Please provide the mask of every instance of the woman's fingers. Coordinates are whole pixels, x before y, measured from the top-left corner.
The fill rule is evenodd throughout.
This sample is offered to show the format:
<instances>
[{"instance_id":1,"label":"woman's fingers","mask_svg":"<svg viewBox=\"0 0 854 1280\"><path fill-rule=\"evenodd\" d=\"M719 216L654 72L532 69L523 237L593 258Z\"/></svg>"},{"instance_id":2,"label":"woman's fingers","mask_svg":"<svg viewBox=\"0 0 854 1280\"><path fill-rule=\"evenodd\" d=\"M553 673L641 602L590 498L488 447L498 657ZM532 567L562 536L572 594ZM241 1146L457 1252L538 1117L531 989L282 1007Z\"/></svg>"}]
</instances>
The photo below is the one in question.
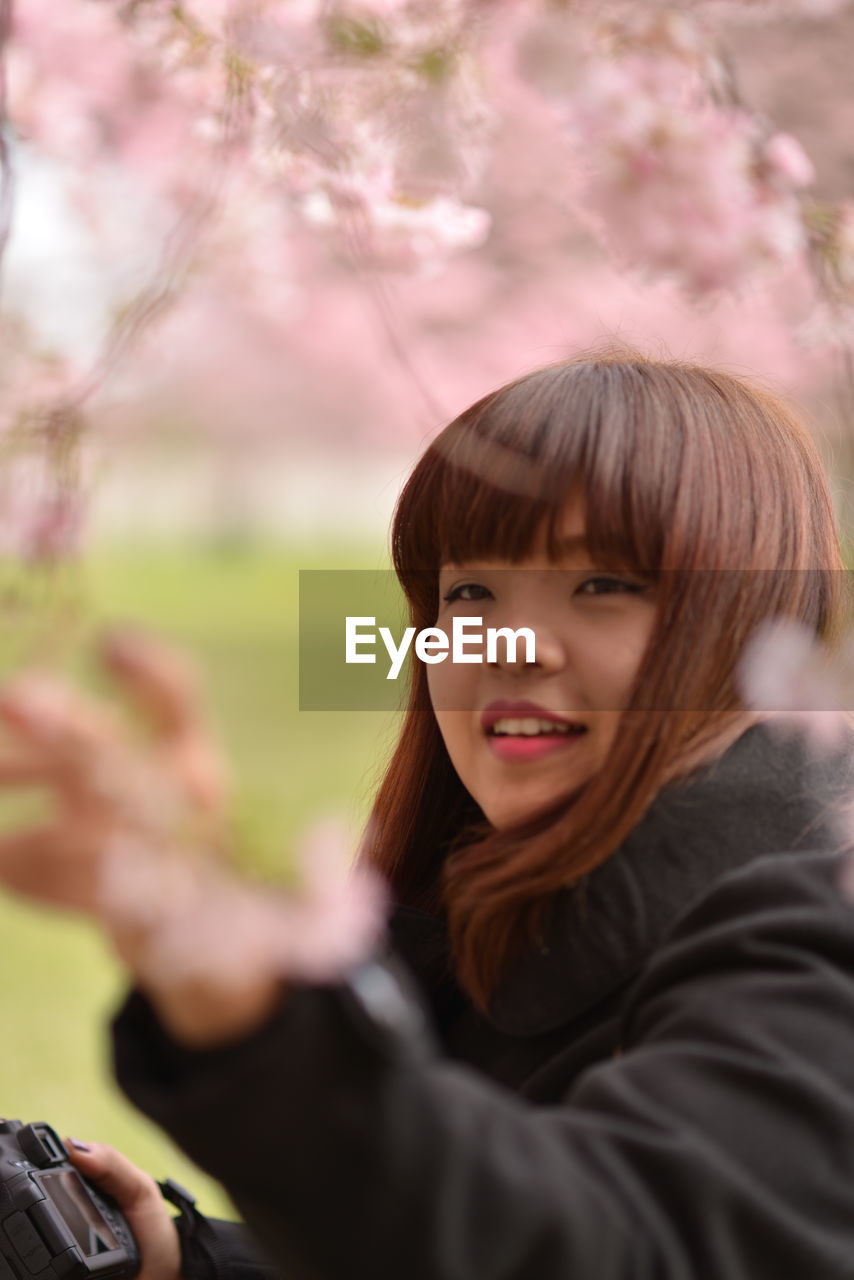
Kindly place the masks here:
<instances>
[{"instance_id":1,"label":"woman's fingers","mask_svg":"<svg viewBox=\"0 0 854 1280\"><path fill-rule=\"evenodd\" d=\"M78 1140L68 1139L65 1144L70 1160L82 1175L115 1200L130 1226L140 1250L142 1263L140 1274L141 1280L179 1280L181 1268L180 1244L173 1220L154 1180L114 1148L101 1143L82 1143Z\"/></svg>"},{"instance_id":2,"label":"woman's fingers","mask_svg":"<svg viewBox=\"0 0 854 1280\"><path fill-rule=\"evenodd\" d=\"M14 741L13 748L6 753L6 769L0 775L0 783L24 785L39 780L63 792L73 802L87 791L87 782L98 773L101 761L113 759L120 739L119 727L111 712L52 676L27 674L0 687L0 721Z\"/></svg>"},{"instance_id":3,"label":"woman's fingers","mask_svg":"<svg viewBox=\"0 0 854 1280\"><path fill-rule=\"evenodd\" d=\"M0 789L17 787L49 785L53 779L51 769L44 760L31 757L21 758L11 756L4 758L0 755Z\"/></svg>"},{"instance_id":4,"label":"woman's fingers","mask_svg":"<svg viewBox=\"0 0 854 1280\"><path fill-rule=\"evenodd\" d=\"M0 724L12 740L0 756L0 791L26 786L41 786L55 797L54 814L41 826L0 836L0 881L14 893L88 914L103 911L102 882L108 853L121 834L153 849L206 848L214 850L222 847L221 821L228 793L225 768L215 743L206 730L190 665L165 645L138 634L124 633L107 646L112 671L152 722L157 741L149 746L133 740L110 709L50 676L25 675L0 688Z\"/></svg>"},{"instance_id":5,"label":"woman's fingers","mask_svg":"<svg viewBox=\"0 0 854 1280\"><path fill-rule=\"evenodd\" d=\"M61 791L67 808L94 807L134 813L146 826L150 817L162 826L171 823L182 805L188 805L209 817L220 817L229 793L227 773L221 753L202 720L188 664L160 643L136 635L109 648L114 659L110 666L138 707L149 712L158 739L157 750L147 752L130 744L113 711L48 675L24 675L0 688L0 721L15 738L17 748L4 771L0 760L0 785L27 785L41 781Z\"/></svg>"},{"instance_id":6,"label":"woman's fingers","mask_svg":"<svg viewBox=\"0 0 854 1280\"><path fill-rule=\"evenodd\" d=\"M102 636L100 647L101 658L105 667L123 687L160 738L168 738L194 731L202 720L201 701L196 671L187 657L165 642L137 628L123 627L111 629Z\"/></svg>"},{"instance_id":7,"label":"woman's fingers","mask_svg":"<svg viewBox=\"0 0 854 1280\"><path fill-rule=\"evenodd\" d=\"M102 659L106 668L120 684L151 726L162 747L168 765L183 782L190 800L205 813L216 814L222 811L229 793L228 772L221 752L204 715L196 670L186 656L161 640L137 629L123 628L109 632L102 641Z\"/></svg>"},{"instance_id":8,"label":"woman's fingers","mask_svg":"<svg viewBox=\"0 0 854 1280\"><path fill-rule=\"evenodd\" d=\"M115 718L107 709L51 675L38 673L19 676L0 688L0 721L12 732L16 739L32 750L66 756L104 746L118 738L118 727Z\"/></svg>"},{"instance_id":9,"label":"woman's fingers","mask_svg":"<svg viewBox=\"0 0 854 1280\"><path fill-rule=\"evenodd\" d=\"M24 676L0 688L0 720L14 740L0 757L0 788L7 790L35 784L54 791L70 821L89 819L96 813L131 811L134 799L142 795L136 762L123 744L115 721L107 712L72 689L48 677ZM146 802L153 789L145 785Z\"/></svg>"},{"instance_id":10,"label":"woman's fingers","mask_svg":"<svg viewBox=\"0 0 854 1280\"><path fill-rule=\"evenodd\" d=\"M83 1175L91 1180L116 1201L124 1214L133 1214L143 1207L163 1207L163 1201L154 1180L112 1147L99 1143L82 1142L76 1139L66 1139L66 1148L71 1161Z\"/></svg>"},{"instance_id":11,"label":"woman's fingers","mask_svg":"<svg viewBox=\"0 0 854 1280\"><path fill-rule=\"evenodd\" d=\"M231 789L228 769L223 756L216 742L203 731L170 742L165 749L165 760L169 768L180 780L191 804L204 815L216 819L224 813Z\"/></svg>"},{"instance_id":12,"label":"woman's fingers","mask_svg":"<svg viewBox=\"0 0 854 1280\"><path fill-rule=\"evenodd\" d=\"M0 883L14 893L46 903L88 913L97 909L100 902L100 859L104 842L104 833L79 831L66 824L44 826L0 837Z\"/></svg>"}]
</instances>

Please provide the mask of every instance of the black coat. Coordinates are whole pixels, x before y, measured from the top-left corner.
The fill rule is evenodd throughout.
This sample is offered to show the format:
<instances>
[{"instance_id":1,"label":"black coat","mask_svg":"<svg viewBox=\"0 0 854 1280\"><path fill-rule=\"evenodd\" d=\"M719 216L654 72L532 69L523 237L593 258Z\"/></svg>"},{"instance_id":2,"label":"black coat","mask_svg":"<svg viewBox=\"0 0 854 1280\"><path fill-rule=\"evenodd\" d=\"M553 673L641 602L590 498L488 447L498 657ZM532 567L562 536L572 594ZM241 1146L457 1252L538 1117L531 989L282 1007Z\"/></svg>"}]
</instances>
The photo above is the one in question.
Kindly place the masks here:
<instances>
[{"instance_id":1,"label":"black coat","mask_svg":"<svg viewBox=\"0 0 854 1280\"><path fill-rule=\"evenodd\" d=\"M391 950L338 985L294 987L267 1024L239 1043L208 1051L185 1051L169 1040L141 995L133 994L114 1025L118 1078L129 1096L224 1186L286 1280L825 1280L854 1276L854 908L837 883L844 865L832 809L850 783L852 749L813 767L799 739L782 743L759 725L693 778L666 788L617 853L588 878L586 894L563 893L543 946L533 948L495 995L488 1019L478 1015L453 983L442 921L399 907L391 920ZM251 1273L223 1253L209 1272Z\"/></svg>"}]
</instances>

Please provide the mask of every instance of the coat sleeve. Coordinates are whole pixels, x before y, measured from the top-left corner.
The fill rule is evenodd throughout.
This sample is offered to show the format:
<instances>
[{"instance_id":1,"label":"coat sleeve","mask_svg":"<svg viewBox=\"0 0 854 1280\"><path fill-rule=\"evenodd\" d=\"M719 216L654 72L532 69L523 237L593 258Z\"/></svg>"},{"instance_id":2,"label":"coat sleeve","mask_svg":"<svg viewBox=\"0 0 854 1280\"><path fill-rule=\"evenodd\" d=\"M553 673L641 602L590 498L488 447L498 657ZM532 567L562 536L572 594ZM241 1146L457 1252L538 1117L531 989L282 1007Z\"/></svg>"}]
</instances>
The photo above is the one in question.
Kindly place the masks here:
<instances>
[{"instance_id":1,"label":"coat sleeve","mask_svg":"<svg viewBox=\"0 0 854 1280\"><path fill-rule=\"evenodd\" d=\"M627 1004L621 1056L587 1071L568 1087L563 1104L536 1108L473 1069L441 1056L400 967L374 963L340 986L294 988L268 1024L242 1042L206 1052L182 1050L168 1039L141 996L134 994L115 1024L118 1079L133 1101L165 1129L202 1168L220 1180L287 1280L697 1280L824 1280L854 1276L854 909L838 890L840 858L819 853L762 859L725 878L681 920L637 984Z\"/></svg>"},{"instance_id":2,"label":"coat sleeve","mask_svg":"<svg viewBox=\"0 0 854 1280\"><path fill-rule=\"evenodd\" d=\"M248 1280L280 1280L278 1269L265 1255L250 1232L242 1223L207 1217L194 1209L191 1214L184 1214L175 1220L181 1251L181 1280Z\"/></svg>"}]
</instances>

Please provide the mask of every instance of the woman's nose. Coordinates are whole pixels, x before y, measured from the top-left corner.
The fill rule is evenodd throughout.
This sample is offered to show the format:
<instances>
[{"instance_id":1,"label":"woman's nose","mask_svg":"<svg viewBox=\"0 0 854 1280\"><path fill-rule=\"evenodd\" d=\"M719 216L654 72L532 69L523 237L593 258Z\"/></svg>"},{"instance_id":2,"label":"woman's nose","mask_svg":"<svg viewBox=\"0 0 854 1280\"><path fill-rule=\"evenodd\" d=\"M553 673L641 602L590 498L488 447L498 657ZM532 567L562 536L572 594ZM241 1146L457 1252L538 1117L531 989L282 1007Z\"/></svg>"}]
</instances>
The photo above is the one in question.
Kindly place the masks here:
<instances>
[{"instance_id":1,"label":"woman's nose","mask_svg":"<svg viewBox=\"0 0 854 1280\"><path fill-rule=\"evenodd\" d=\"M546 619L535 623L528 619L503 621L496 631L493 653L487 660L487 664L494 669L520 674L534 670L547 674L553 674L563 669L566 664L566 650L562 639ZM533 644L527 643L526 632L532 633ZM533 649L533 661L528 660L532 655Z\"/></svg>"}]
</instances>

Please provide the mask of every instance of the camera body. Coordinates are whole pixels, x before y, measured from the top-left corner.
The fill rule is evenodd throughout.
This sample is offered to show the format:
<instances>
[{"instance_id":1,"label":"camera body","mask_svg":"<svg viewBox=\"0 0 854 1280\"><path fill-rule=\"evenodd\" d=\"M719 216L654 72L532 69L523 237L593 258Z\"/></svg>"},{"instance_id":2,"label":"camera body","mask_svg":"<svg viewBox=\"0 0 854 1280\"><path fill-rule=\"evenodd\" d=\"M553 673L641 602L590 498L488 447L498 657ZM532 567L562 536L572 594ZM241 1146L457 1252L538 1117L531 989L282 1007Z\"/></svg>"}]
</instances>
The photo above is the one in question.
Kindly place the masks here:
<instances>
[{"instance_id":1,"label":"camera body","mask_svg":"<svg viewBox=\"0 0 854 1280\"><path fill-rule=\"evenodd\" d=\"M135 1275L140 1265L139 1250L128 1225L114 1201L83 1178L69 1161L62 1141L49 1125L0 1119L0 1280L81 1280L85 1277L125 1280Z\"/></svg>"}]
</instances>

